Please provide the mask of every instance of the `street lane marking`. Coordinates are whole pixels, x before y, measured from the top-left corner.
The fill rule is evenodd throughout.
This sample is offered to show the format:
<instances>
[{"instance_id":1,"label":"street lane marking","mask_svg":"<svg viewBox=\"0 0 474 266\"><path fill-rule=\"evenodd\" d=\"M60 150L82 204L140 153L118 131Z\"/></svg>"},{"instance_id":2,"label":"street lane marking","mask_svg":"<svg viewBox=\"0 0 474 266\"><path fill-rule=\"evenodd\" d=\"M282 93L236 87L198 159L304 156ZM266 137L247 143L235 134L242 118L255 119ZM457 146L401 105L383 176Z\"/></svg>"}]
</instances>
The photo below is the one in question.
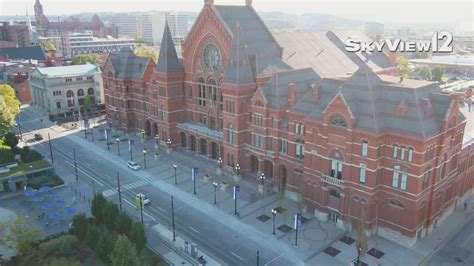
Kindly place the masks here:
<instances>
[{"instance_id":1,"label":"street lane marking","mask_svg":"<svg viewBox=\"0 0 474 266\"><path fill-rule=\"evenodd\" d=\"M149 217L152 221L156 222L156 219L150 215L144 210L143 213L145 216ZM133 207L135 207L135 205L131 203L131 202L126 199L123 199L124 201Z\"/></svg>"},{"instance_id":2,"label":"street lane marking","mask_svg":"<svg viewBox=\"0 0 474 266\"><path fill-rule=\"evenodd\" d=\"M244 259L233 252L230 253L237 258L242 261L244 261Z\"/></svg>"},{"instance_id":3,"label":"street lane marking","mask_svg":"<svg viewBox=\"0 0 474 266\"><path fill-rule=\"evenodd\" d=\"M271 262L276 261L276 260L284 255L284 253L276 257L264 264L265 266L270 265Z\"/></svg>"},{"instance_id":4,"label":"street lane marking","mask_svg":"<svg viewBox=\"0 0 474 266\"><path fill-rule=\"evenodd\" d=\"M189 226L190 229L196 233L199 234L200 232L191 226Z\"/></svg>"}]
</instances>

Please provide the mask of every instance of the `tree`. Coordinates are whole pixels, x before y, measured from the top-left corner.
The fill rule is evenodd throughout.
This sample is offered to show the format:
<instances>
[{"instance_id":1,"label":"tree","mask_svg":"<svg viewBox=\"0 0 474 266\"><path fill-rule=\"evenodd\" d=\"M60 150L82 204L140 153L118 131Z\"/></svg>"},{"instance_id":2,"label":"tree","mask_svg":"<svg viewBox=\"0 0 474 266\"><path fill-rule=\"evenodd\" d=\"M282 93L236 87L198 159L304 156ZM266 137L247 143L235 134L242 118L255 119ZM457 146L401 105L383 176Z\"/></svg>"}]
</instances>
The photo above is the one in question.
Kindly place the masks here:
<instances>
[{"instance_id":1,"label":"tree","mask_svg":"<svg viewBox=\"0 0 474 266\"><path fill-rule=\"evenodd\" d=\"M135 246L125 235L119 235L116 242L113 250L110 256L111 266L139 266L139 260Z\"/></svg>"},{"instance_id":2,"label":"tree","mask_svg":"<svg viewBox=\"0 0 474 266\"><path fill-rule=\"evenodd\" d=\"M417 74L421 79L431 81L432 79L432 73L430 67L426 66L422 66L417 70Z\"/></svg>"},{"instance_id":3,"label":"tree","mask_svg":"<svg viewBox=\"0 0 474 266\"><path fill-rule=\"evenodd\" d=\"M367 220L364 207L363 209L362 207L361 214L361 218L359 224L357 228L357 242L356 249L361 248L361 252L360 254L362 255L366 253L368 249L368 237L366 232L367 230Z\"/></svg>"},{"instance_id":4,"label":"tree","mask_svg":"<svg viewBox=\"0 0 474 266\"><path fill-rule=\"evenodd\" d=\"M18 142L18 138L16 136L13 132L8 132L4 137L4 144L8 146L12 149L17 146Z\"/></svg>"},{"instance_id":5,"label":"tree","mask_svg":"<svg viewBox=\"0 0 474 266\"><path fill-rule=\"evenodd\" d=\"M14 90L11 86L3 83L0 87L0 139L2 139L9 130L9 128L15 124L15 118L17 114L18 114L20 110L19 106L21 102L17 98Z\"/></svg>"},{"instance_id":6,"label":"tree","mask_svg":"<svg viewBox=\"0 0 474 266\"><path fill-rule=\"evenodd\" d=\"M116 204L112 202L107 202L105 206L104 207L102 217L103 215L103 221L107 227L107 228L111 230L115 230L115 222L117 218L119 215L119 210Z\"/></svg>"},{"instance_id":7,"label":"tree","mask_svg":"<svg viewBox=\"0 0 474 266\"><path fill-rule=\"evenodd\" d=\"M143 36L136 36L134 39L136 43L140 45L145 43L145 38L144 40Z\"/></svg>"},{"instance_id":8,"label":"tree","mask_svg":"<svg viewBox=\"0 0 474 266\"><path fill-rule=\"evenodd\" d=\"M113 251L114 241L109 230L102 230L100 233L96 247L95 251L96 251L97 255L105 262L110 262L110 255Z\"/></svg>"},{"instance_id":9,"label":"tree","mask_svg":"<svg viewBox=\"0 0 474 266\"><path fill-rule=\"evenodd\" d=\"M99 63L100 58L99 58L98 54L83 54L79 55L73 56L72 61L72 65L81 65L85 64L90 63L90 64L99 65L100 61Z\"/></svg>"},{"instance_id":10,"label":"tree","mask_svg":"<svg viewBox=\"0 0 474 266\"><path fill-rule=\"evenodd\" d=\"M91 212L93 216L94 216L98 223L102 223L103 221L103 210L107 202L107 201L102 194L96 194L93 199L92 202Z\"/></svg>"},{"instance_id":11,"label":"tree","mask_svg":"<svg viewBox=\"0 0 474 266\"><path fill-rule=\"evenodd\" d=\"M130 229L129 238L135 245L139 253L145 246L146 244L146 237L144 227L140 222L133 222Z\"/></svg>"},{"instance_id":12,"label":"tree","mask_svg":"<svg viewBox=\"0 0 474 266\"><path fill-rule=\"evenodd\" d=\"M84 241L87 246L94 250L95 250L99 239L100 233L101 232L97 226L93 225L92 225L88 227L86 236L85 237Z\"/></svg>"},{"instance_id":13,"label":"tree","mask_svg":"<svg viewBox=\"0 0 474 266\"><path fill-rule=\"evenodd\" d=\"M129 215L124 212L120 212L115 223L115 225L116 231L120 234L128 234L130 231L132 220Z\"/></svg>"},{"instance_id":14,"label":"tree","mask_svg":"<svg viewBox=\"0 0 474 266\"><path fill-rule=\"evenodd\" d=\"M397 59L397 67L399 76L406 77L408 77L412 71L410 62L404 57L403 56L399 56Z\"/></svg>"},{"instance_id":15,"label":"tree","mask_svg":"<svg viewBox=\"0 0 474 266\"><path fill-rule=\"evenodd\" d=\"M56 49L55 45L52 41L48 40L45 40L41 42L41 44L44 50L47 51L56 51Z\"/></svg>"},{"instance_id":16,"label":"tree","mask_svg":"<svg viewBox=\"0 0 474 266\"><path fill-rule=\"evenodd\" d=\"M31 150L28 146L24 146L20 153L20 158L23 163L27 163L36 161L40 160L44 159L43 158L42 154L35 150Z\"/></svg>"},{"instance_id":17,"label":"tree","mask_svg":"<svg viewBox=\"0 0 474 266\"><path fill-rule=\"evenodd\" d=\"M436 66L431 69L432 74L432 81L438 81L438 82L442 80L442 76L443 76L445 71L445 67L439 66Z\"/></svg>"},{"instance_id":18,"label":"tree","mask_svg":"<svg viewBox=\"0 0 474 266\"><path fill-rule=\"evenodd\" d=\"M71 266L79 266L83 265L79 262L74 260L70 260L66 258L56 258L49 262L48 266L62 266L66 265Z\"/></svg>"},{"instance_id":19,"label":"tree","mask_svg":"<svg viewBox=\"0 0 474 266\"><path fill-rule=\"evenodd\" d=\"M84 213L80 213L82 214L75 215L73 218L72 229L74 235L81 241L83 241L84 240L88 230L89 224L87 218L86 218Z\"/></svg>"},{"instance_id":20,"label":"tree","mask_svg":"<svg viewBox=\"0 0 474 266\"><path fill-rule=\"evenodd\" d=\"M84 110L84 113L87 114L94 110L96 105L95 103L95 99L93 95L86 95L88 96L84 97L84 102L83 106Z\"/></svg>"},{"instance_id":21,"label":"tree","mask_svg":"<svg viewBox=\"0 0 474 266\"><path fill-rule=\"evenodd\" d=\"M31 249L39 243L40 234L39 230L29 227L25 217L22 215L18 215L15 219L8 222L0 226L0 235L4 236L0 240L0 244L1 244L8 248L13 249L21 256L27 255Z\"/></svg>"},{"instance_id":22,"label":"tree","mask_svg":"<svg viewBox=\"0 0 474 266\"><path fill-rule=\"evenodd\" d=\"M144 56L142 57L152 58L156 63L158 60L158 53L151 47L144 45L142 45L135 50L135 54L138 56Z\"/></svg>"}]
</instances>

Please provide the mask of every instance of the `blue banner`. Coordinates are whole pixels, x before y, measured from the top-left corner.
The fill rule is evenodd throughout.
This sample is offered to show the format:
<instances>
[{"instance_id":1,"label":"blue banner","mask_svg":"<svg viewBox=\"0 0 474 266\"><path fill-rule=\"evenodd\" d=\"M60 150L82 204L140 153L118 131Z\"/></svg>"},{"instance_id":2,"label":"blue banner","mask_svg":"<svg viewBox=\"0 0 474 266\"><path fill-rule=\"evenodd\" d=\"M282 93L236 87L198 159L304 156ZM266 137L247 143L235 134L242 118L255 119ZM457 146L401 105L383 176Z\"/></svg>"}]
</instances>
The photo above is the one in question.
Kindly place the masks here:
<instances>
[{"instance_id":1,"label":"blue banner","mask_svg":"<svg viewBox=\"0 0 474 266\"><path fill-rule=\"evenodd\" d=\"M236 198L240 198L240 186L234 186L233 189L233 199L235 200Z\"/></svg>"},{"instance_id":2,"label":"blue banner","mask_svg":"<svg viewBox=\"0 0 474 266\"><path fill-rule=\"evenodd\" d=\"M89 124L89 120L88 119L84 119L83 123L83 127L87 129L87 127L88 129L90 125Z\"/></svg>"},{"instance_id":3,"label":"blue banner","mask_svg":"<svg viewBox=\"0 0 474 266\"><path fill-rule=\"evenodd\" d=\"M198 173L198 168L192 168L192 180L196 180L195 179Z\"/></svg>"},{"instance_id":4,"label":"blue banner","mask_svg":"<svg viewBox=\"0 0 474 266\"><path fill-rule=\"evenodd\" d=\"M129 151L131 151L134 145L134 140L129 140Z\"/></svg>"}]
</instances>

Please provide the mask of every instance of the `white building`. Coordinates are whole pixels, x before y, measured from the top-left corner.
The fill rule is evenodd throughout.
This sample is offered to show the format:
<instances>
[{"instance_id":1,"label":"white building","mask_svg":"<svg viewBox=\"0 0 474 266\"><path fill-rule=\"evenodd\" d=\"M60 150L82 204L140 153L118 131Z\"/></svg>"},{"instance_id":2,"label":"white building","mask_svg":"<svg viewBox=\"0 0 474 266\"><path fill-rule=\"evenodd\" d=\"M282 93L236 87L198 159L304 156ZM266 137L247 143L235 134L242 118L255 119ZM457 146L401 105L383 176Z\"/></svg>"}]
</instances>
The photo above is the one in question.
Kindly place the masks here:
<instances>
[{"instance_id":1,"label":"white building","mask_svg":"<svg viewBox=\"0 0 474 266\"><path fill-rule=\"evenodd\" d=\"M165 18L169 25L172 36L177 39L186 37L187 34L189 29L188 28L188 16L185 14L177 12L169 12L165 14Z\"/></svg>"},{"instance_id":2,"label":"white building","mask_svg":"<svg viewBox=\"0 0 474 266\"><path fill-rule=\"evenodd\" d=\"M43 68L37 68L30 74L30 88L33 105L40 107L50 115L62 114L68 112L73 112L78 111L80 107L84 104L85 97L90 95L94 96L96 104L104 103L104 98L103 85L100 68L91 64L79 65L55 67Z\"/></svg>"}]
</instances>

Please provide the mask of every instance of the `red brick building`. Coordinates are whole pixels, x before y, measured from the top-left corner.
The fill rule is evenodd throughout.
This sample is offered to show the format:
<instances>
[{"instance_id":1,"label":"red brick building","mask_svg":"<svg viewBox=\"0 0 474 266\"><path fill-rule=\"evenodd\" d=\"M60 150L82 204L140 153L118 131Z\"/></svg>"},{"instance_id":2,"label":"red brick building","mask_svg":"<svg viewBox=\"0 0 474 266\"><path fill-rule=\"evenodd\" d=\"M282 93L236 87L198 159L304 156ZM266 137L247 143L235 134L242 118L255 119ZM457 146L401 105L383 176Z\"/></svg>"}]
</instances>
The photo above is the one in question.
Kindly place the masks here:
<instances>
[{"instance_id":1,"label":"red brick building","mask_svg":"<svg viewBox=\"0 0 474 266\"><path fill-rule=\"evenodd\" d=\"M349 62L342 55L337 59L342 64L356 64L356 72L336 77L320 76L317 67L297 68L283 56L284 50L266 27L248 0L245 6L215 6L212 0L205 0L205 4L194 25L182 45L182 58L178 58L168 26L166 26L157 64L136 56L130 51L113 54L108 58L104 72L104 87L108 121L121 130L129 132L145 132L147 136L159 135L162 141L170 138L173 147L191 150L212 160L222 159L229 170L239 163L244 178L255 178L264 172L267 185L277 191L284 191L288 197L302 202L301 206L321 220L336 222L338 226L350 229L364 218L370 231L409 246L432 231L452 210L464 193L473 187L474 155L471 147L461 147L466 119L459 110L458 101L454 96L443 95L435 83L405 79L381 74L386 71L375 71L372 65L385 59L379 55L347 55Z\"/></svg>"}]
</instances>

